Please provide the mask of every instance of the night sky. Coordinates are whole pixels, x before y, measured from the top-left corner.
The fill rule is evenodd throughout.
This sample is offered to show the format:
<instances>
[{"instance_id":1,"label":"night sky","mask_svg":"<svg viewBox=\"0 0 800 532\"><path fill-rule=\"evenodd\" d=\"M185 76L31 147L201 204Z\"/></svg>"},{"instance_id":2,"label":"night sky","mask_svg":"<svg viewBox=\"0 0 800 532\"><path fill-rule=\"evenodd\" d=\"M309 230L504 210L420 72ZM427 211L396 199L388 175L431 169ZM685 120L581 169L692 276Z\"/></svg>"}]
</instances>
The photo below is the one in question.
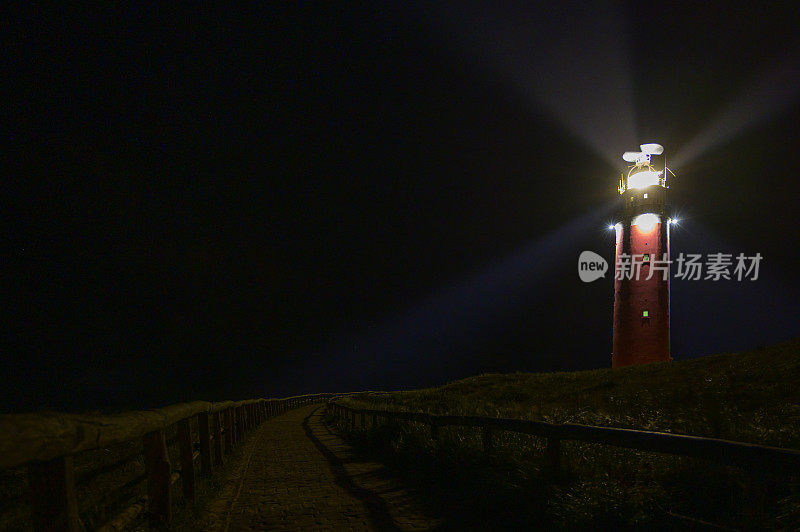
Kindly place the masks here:
<instances>
[{"instance_id":1,"label":"night sky","mask_svg":"<svg viewBox=\"0 0 800 532\"><path fill-rule=\"evenodd\" d=\"M496 3L363 3L263 2L245 9L184 2L173 7L46 12L36 7L3 15L3 226L4 334L1 411L147 408L194 399L219 400L316 392L432 386L483 372L577 370L611 366L612 275L588 285L577 279L577 256L585 249L613 258L612 222L623 152L646 142L660 142L677 177L671 181L670 202L681 222L671 236L673 253L731 252L763 255L758 282L672 282L672 353L676 361L718 351L749 349L800 335L798 198L800 194L800 11L789 3L689 4L500 5Z\"/></svg>"}]
</instances>

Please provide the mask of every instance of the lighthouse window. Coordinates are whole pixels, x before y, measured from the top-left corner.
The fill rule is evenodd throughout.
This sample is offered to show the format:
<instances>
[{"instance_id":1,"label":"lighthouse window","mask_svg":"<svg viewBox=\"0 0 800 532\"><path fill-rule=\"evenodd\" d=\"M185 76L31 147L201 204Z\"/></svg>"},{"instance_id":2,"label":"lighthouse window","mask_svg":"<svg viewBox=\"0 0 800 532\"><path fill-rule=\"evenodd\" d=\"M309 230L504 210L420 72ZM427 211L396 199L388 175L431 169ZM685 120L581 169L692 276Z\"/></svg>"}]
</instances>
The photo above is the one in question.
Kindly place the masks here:
<instances>
[{"instance_id":1,"label":"lighthouse window","mask_svg":"<svg viewBox=\"0 0 800 532\"><path fill-rule=\"evenodd\" d=\"M642 316L645 317L649 317L649 312L648 310L644 310Z\"/></svg>"},{"instance_id":2,"label":"lighthouse window","mask_svg":"<svg viewBox=\"0 0 800 532\"><path fill-rule=\"evenodd\" d=\"M643 262L649 262L650 258L650 255L648 254L643 254Z\"/></svg>"}]
</instances>

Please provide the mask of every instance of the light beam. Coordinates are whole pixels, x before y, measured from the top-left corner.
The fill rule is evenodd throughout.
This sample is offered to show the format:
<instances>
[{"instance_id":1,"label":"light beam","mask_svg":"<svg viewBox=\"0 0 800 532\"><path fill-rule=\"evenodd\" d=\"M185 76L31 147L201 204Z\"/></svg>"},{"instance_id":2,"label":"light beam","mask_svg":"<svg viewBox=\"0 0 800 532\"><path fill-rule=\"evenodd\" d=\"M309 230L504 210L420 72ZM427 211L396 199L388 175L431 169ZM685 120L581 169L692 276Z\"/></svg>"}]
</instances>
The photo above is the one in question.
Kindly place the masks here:
<instances>
[{"instance_id":1,"label":"light beam","mask_svg":"<svg viewBox=\"0 0 800 532\"><path fill-rule=\"evenodd\" d=\"M712 150L722 146L745 132L793 106L800 96L800 44L782 60L774 64L763 72L761 76L741 91L736 99L728 104L708 125L677 151L675 158L670 162L670 166L676 167L685 166Z\"/></svg>"},{"instance_id":2,"label":"light beam","mask_svg":"<svg viewBox=\"0 0 800 532\"><path fill-rule=\"evenodd\" d=\"M635 145L637 139L633 101L631 62L626 36L625 18L618 5L612 2L575 3L557 2L537 7L526 4L516 7L506 4L461 4L457 6L435 3L423 15L427 23L433 25L430 32L440 35L444 30L459 51L480 62L484 68L523 98L536 111L543 109L576 138L616 168L621 168L617 153L619 146Z\"/></svg>"}]
</instances>

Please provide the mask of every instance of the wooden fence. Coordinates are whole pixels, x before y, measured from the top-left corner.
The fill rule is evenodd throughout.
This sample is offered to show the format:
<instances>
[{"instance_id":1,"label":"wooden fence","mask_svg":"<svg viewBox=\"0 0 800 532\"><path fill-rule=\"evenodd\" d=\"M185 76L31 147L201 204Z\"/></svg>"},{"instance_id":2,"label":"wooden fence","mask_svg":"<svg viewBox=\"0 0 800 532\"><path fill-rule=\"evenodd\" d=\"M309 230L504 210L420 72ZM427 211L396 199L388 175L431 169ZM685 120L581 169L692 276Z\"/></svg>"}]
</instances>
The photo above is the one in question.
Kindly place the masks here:
<instances>
[{"instance_id":1,"label":"wooden fence","mask_svg":"<svg viewBox=\"0 0 800 532\"><path fill-rule=\"evenodd\" d=\"M429 425L431 439L439 441L439 427L451 426L480 428L484 452L491 453L493 448L493 435L499 430L538 436L546 439L545 464L550 473L557 473L561 467L561 441L578 441L709 460L727 466L736 466L746 471L751 481L749 491L750 507L746 509L747 518L754 525L758 524L764 513L764 483L767 475L786 478L800 475L800 450L773 447L719 439L668 433L575 424L556 424L531 420L472 416L435 415L423 413L353 408L330 400L327 406L337 420L352 431L357 427L366 428L368 416L372 426L378 425L380 418L389 424L399 420Z\"/></svg>"},{"instance_id":2,"label":"wooden fence","mask_svg":"<svg viewBox=\"0 0 800 532\"><path fill-rule=\"evenodd\" d=\"M40 530L60 530L77 531L82 529L78 508L74 460L76 454L128 442L141 441L141 449L110 464L103 465L83 475L82 480L112 471L144 456L145 473L124 487L129 492L133 483L146 482L147 495L127 508L103 525L104 530L118 530L137 519L146 510L152 527L161 527L171 523L173 506L171 486L181 479L181 494L187 500L195 500L198 460L200 475L207 477L222 464L225 458L248 432L268 419L297 407L330 399L335 394L315 394L281 399L258 399L235 402L210 403L202 401L178 404L155 410L130 412L112 415L93 415L46 413L0 415L0 470L26 465L31 508L35 526ZM175 425L180 467L173 471L168 453L165 431Z\"/></svg>"}]
</instances>

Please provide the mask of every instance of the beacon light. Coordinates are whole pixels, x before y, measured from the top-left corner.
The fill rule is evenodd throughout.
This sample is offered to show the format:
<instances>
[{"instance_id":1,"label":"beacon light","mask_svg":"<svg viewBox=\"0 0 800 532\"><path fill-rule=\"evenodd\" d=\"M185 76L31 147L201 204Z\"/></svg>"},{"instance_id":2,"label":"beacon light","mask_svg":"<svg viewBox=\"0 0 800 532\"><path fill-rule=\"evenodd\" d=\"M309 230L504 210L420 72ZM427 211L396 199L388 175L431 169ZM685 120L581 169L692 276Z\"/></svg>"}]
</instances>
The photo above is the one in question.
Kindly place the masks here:
<instances>
[{"instance_id":1,"label":"beacon light","mask_svg":"<svg viewBox=\"0 0 800 532\"><path fill-rule=\"evenodd\" d=\"M660 220L659 219L658 215L651 213L646 213L637 216L633 219L631 225L633 226L637 226L639 230L645 233L650 232Z\"/></svg>"},{"instance_id":2,"label":"beacon light","mask_svg":"<svg viewBox=\"0 0 800 532\"><path fill-rule=\"evenodd\" d=\"M652 185L656 185L660 184L660 175L664 172L660 171L644 170L631 175L628 177L627 188L638 189L644 188Z\"/></svg>"},{"instance_id":3,"label":"beacon light","mask_svg":"<svg viewBox=\"0 0 800 532\"><path fill-rule=\"evenodd\" d=\"M612 223L610 226L609 224L607 228L610 230L616 229L615 228L615 227Z\"/></svg>"}]
</instances>

